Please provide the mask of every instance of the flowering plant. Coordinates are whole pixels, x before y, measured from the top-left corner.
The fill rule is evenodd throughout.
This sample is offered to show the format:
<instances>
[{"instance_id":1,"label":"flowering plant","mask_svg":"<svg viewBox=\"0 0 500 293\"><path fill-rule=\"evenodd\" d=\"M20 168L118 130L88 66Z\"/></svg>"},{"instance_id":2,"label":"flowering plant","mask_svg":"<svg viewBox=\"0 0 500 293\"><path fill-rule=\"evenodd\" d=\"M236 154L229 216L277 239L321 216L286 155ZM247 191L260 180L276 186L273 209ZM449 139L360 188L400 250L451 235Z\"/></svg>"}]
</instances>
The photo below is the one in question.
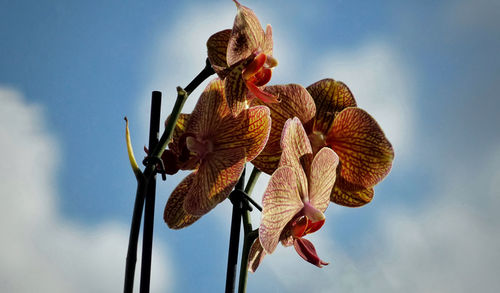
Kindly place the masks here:
<instances>
[{"instance_id":1,"label":"flowering plant","mask_svg":"<svg viewBox=\"0 0 500 293\"><path fill-rule=\"evenodd\" d=\"M264 30L253 11L234 0L237 12L232 28L217 32L207 39L208 54L206 68L184 89L179 87L177 100L171 115L166 119L164 132L159 140L153 135L157 130L152 115L152 133L143 172L139 169L131 146L127 120L126 134L128 155L138 184L130 237L125 279L125 292L132 292L138 234L142 213L144 209L144 244L141 271L141 293L144 279L145 293L149 285L155 186L155 174L174 174L181 170L192 170L170 194L164 210L164 219L169 228L180 229L193 224L229 197L233 205L226 286L226 293L234 290L241 221L243 221L244 237L239 286L239 291L244 293L247 280L247 271L255 272L265 256L274 252L280 242L285 246L293 246L302 259L320 268L328 264L319 257L313 244L304 237L319 230L326 221L324 213L330 203L351 207L363 206L373 199L374 187L390 172L394 155L392 146L373 117L358 107L352 93L344 83L330 79L321 80L305 88L299 84L269 85L273 69L278 63L273 54L272 30L270 24ZM182 105L192 91L204 80L215 73L219 76L210 82L199 98L191 114L180 114ZM250 195L257 178L261 171L271 176L260 206ZM249 214L253 207L262 212L259 228L253 230ZM255 167L245 185L245 164L251 164ZM152 110L157 108L158 92L154 92Z\"/></svg>"}]
</instances>

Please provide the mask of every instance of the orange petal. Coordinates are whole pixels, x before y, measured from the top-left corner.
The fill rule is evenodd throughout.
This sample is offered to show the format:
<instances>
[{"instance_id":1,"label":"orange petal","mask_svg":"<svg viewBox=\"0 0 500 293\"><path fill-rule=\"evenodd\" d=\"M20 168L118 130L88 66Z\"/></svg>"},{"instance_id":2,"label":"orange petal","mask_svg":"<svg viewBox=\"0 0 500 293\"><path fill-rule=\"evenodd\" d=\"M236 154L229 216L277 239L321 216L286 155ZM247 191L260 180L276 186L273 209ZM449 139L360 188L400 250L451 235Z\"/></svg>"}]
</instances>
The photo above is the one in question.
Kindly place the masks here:
<instances>
[{"instance_id":1,"label":"orange petal","mask_svg":"<svg viewBox=\"0 0 500 293\"><path fill-rule=\"evenodd\" d=\"M225 29L227 30L220 31L214 34L208 39L207 44L207 50L208 58L212 67L216 72L222 80L227 74L227 70L228 66L226 58L227 54L227 49L229 41L231 34L231 29Z\"/></svg>"},{"instance_id":2,"label":"orange petal","mask_svg":"<svg viewBox=\"0 0 500 293\"><path fill-rule=\"evenodd\" d=\"M337 113L348 107L355 107L356 103L354 97L348 87L344 83L330 79L323 79L307 87L307 89L315 101L316 107L316 114L314 126L314 130L322 132L324 134L328 133L333 123L333 121Z\"/></svg>"},{"instance_id":3,"label":"orange petal","mask_svg":"<svg viewBox=\"0 0 500 293\"><path fill-rule=\"evenodd\" d=\"M341 205L349 207L359 207L364 205L368 203L373 199L374 191L372 187L369 188L357 187L351 184L345 184L341 183L344 182L341 177L338 177L335 184L330 196L330 200L335 203Z\"/></svg>"},{"instance_id":4,"label":"orange petal","mask_svg":"<svg viewBox=\"0 0 500 293\"><path fill-rule=\"evenodd\" d=\"M216 79L209 83L201 95L192 113L186 128L186 133L193 133L197 134L199 139L204 139L212 137L217 130L218 127L222 118L229 114L229 109L225 99L224 98L224 87L223 83L220 79Z\"/></svg>"},{"instance_id":5,"label":"orange petal","mask_svg":"<svg viewBox=\"0 0 500 293\"><path fill-rule=\"evenodd\" d=\"M196 221L201 217L195 216L188 213L184 210L183 205L186 196L193 182L195 176L194 172L185 178L175 189L170 196L165 207L164 214L164 220L171 229L180 229L190 225Z\"/></svg>"},{"instance_id":6,"label":"orange petal","mask_svg":"<svg viewBox=\"0 0 500 293\"><path fill-rule=\"evenodd\" d=\"M290 84L286 85L278 85L265 87L265 91L279 98L282 102L275 104L265 104L270 109L272 122L271 127L271 132L266 146L258 157L251 162L262 171L268 174L272 174L277 167L280 159L281 153L280 141L283 128L285 123L289 118L298 117L303 124L307 122L313 118L315 114L315 106L312 98L305 88L296 84ZM258 105L265 105L262 101L254 99L251 104Z\"/></svg>"},{"instance_id":7,"label":"orange petal","mask_svg":"<svg viewBox=\"0 0 500 293\"><path fill-rule=\"evenodd\" d=\"M236 184L243 170L245 161L245 148L236 148L238 149L221 150L207 155L200 165L184 202L184 208L189 214L200 216L205 214L215 207L215 206L228 197L229 194Z\"/></svg>"},{"instance_id":8,"label":"orange petal","mask_svg":"<svg viewBox=\"0 0 500 293\"><path fill-rule=\"evenodd\" d=\"M235 118L230 115L226 116L218 128L216 133L213 139L216 145L215 151L222 150L226 150L244 147L246 152L247 161L253 160L263 149L268 139L270 131L271 123L270 112L268 108L264 106L256 106L242 112Z\"/></svg>"},{"instance_id":9,"label":"orange petal","mask_svg":"<svg viewBox=\"0 0 500 293\"><path fill-rule=\"evenodd\" d=\"M225 93L227 103L230 109L233 116L235 117L241 113L245 109L246 105L246 101L248 90L247 86L242 76L242 72L246 64L242 63L233 68L229 73L224 81Z\"/></svg>"},{"instance_id":10,"label":"orange petal","mask_svg":"<svg viewBox=\"0 0 500 293\"><path fill-rule=\"evenodd\" d=\"M263 207L261 223L259 230L259 235L260 243L267 253L272 253L275 249L280 239L281 233L289 221L303 208L303 204L300 198L296 182L295 173L293 169L285 166L277 169L273 174L266 190L263 196L262 203Z\"/></svg>"},{"instance_id":11,"label":"orange petal","mask_svg":"<svg viewBox=\"0 0 500 293\"><path fill-rule=\"evenodd\" d=\"M336 152L339 157L340 163L340 176L349 183L367 188L373 186L382 180L389 172L391 168L394 155L393 149L377 122L364 110L357 108L346 108L338 114L326 139L328 145Z\"/></svg>"},{"instance_id":12,"label":"orange petal","mask_svg":"<svg viewBox=\"0 0 500 293\"><path fill-rule=\"evenodd\" d=\"M262 68L261 70L254 75L254 82L252 82L254 86L260 87L266 85L270 80L272 76L272 70L268 68ZM269 101L262 100L265 101L263 102L269 103ZM278 102L277 98L275 98L276 101L274 102ZM249 83L247 80L247 87Z\"/></svg>"},{"instance_id":13,"label":"orange petal","mask_svg":"<svg viewBox=\"0 0 500 293\"><path fill-rule=\"evenodd\" d=\"M248 259L248 266L247 264L248 271L253 272L251 273L255 272L266 254L258 238L257 238L252 245L249 252Z\"/></svg>"},{"instance_id":14,"label":"orange petal","mask_svg":"<svg viewBox=\"0 0 500 293\"><path fill-rule=\"evenodd\" d=\"M336 169L338 165L339 159L336 153L332 149L324 147L315 156L311 165L311 171L309 177L309 200L312 206L322 212L326 210L330 201L330 197L336 178Z\"/></svg>"},{"instance_id":15,"label":"orange petal","mask_svg":"<svg viewBox=\"0 0 500 293\"><path fill-rule=\"evenodd\" d=\"M309 201L308 190L308 185L307 174L308 174L312 159L312 150L306 133L299 119L295 117L295 118L287 120L284 126L280 143L282 150L281 161L280 159L279 167L288 166L294 169L296 177L300 195L303 201Z\"/></svg>"},{"instance_id":16,"label":"orange petal","mask_svg":"<svg viewBox=\"0 0 500 293\"><path fill-rule=\"evenodd\" d=\"M265 54L264 53L260 53L246 66L242 73L243 78L246 80L253 76L263 67L265 63L267 58Z\"/></svg>"},{"instance_id":17,"label":"orange petal","mask_svg":"<svg viewBox=\"0 0 500 293\"><path fill-rule=\"evenodd\" d=\"M230 67L240 61L245 59L257 51L259 47L264 40L264 32L260 23L253 11L246 7L235 1L238 11L234 21L232 32L228 43L227 56L227 62Z\"/></svg>"}]
</instances>

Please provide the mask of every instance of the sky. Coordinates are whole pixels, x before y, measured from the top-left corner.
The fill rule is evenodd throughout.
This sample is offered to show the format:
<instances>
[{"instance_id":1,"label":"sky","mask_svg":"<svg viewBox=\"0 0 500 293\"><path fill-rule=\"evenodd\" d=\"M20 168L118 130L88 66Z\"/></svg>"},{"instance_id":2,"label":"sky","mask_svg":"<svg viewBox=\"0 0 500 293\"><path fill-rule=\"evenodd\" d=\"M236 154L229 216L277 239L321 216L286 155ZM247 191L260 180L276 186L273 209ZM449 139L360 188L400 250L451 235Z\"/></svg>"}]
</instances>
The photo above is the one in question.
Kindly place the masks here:
<instances>
[{"instance_id":1,"label":"sky","mask_svg":"<svg viewBox=\"0 0 500 293\"><path fill-rule=\"evenodd\" d=\"M254 10L263 25L270 23L273 27L274 55L279 61L270 84L297 83L306 86L326 77L346 82L357 99L358 106L368 111L378 121L396 150L392 172L375 189L375 197L369 205L353 209L330 204L324 227L309 237L328 266L319 269L301 260L293 249L281 247L266 257L257 272L249 275L247 292L500 292L500 196L497 185L500 180L499 94L500 90L500 2L492 0L408 1L317 1L242 1ZM122 292L126 250L136 182L127 160L123 116L128 116L136 156L140 159L147 137L151 91L163 91L162 117L166 118L173 106L177 85L184 86L203 68L209 35L232 26L237 7L231 1L0 1L0 180L0 292ZM161 218L168 195L186 174L182 172L158 183L151 288L152 292L219 292L224 289L231 208L227 200L192 226L178 231L169 230ZM184 112L192 110L207 81L190 96ZM269 176L261 176L253 197L260 200ZM251 213L254 228L260 221L258 212Z\"/></svg>"}]
</instances>

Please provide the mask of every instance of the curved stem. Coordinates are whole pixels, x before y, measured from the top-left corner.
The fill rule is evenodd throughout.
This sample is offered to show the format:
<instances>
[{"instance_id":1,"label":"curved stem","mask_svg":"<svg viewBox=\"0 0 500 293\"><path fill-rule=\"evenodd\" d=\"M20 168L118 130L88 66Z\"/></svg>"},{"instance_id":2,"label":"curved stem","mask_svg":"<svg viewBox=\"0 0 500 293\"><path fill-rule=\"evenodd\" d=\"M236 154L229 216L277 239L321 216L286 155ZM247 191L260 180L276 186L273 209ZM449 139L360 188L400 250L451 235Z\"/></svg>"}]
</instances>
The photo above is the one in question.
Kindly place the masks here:
<instances>
[{"instance_id":1,"label":"curved stem","mask_svg":"<svg viewBox=\"0 0 500 293\"><path fill-rule=\"evenodd\" d=\"M252 233L252 227L250 214L249 210L245 210L242 212L242 216L244 231L244 241L242 251L242 257L240 266L240 270L238 292L242 293L246 292L246 288L248 276L248 271L247 267L248 263L248 257L251 246L256 238ZM261 173L262 172L255 167L253 167L252 172L245 188L245 192L249 198L257 181L257 180Z\"/></svg>"}]
</instances>

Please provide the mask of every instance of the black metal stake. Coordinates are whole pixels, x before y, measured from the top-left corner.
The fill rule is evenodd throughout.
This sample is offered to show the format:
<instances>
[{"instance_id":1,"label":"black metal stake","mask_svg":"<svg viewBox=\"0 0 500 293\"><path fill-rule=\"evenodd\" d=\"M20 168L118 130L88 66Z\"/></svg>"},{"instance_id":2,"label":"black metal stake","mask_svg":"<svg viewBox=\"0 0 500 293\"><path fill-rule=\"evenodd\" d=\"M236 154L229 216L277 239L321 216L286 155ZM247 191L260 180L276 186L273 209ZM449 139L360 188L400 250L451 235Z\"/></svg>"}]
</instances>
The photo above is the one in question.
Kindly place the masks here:
<instances>
[{"instance_id":1,"label":"black metal stake","mask_svg":"<svg viewBox=\"0 0 500 293\"><path fill-rule=\"evenodd\" d=\"M142 258L141 269L140 290L141 293L148 293L150 289L151 263L153 239L154 217L156 186L156 175L153 175L148 182L145 203L144 219L143 242ZM159 132L161 112L161 92L157 91L153 91L152 96L149 141L149 149L152 150L156 147L159 137Z\"/></svg>"},{"instance_id":2,"label":"black metal stake","mask_svg":"<svg viewBox=\"0 0 500 293\"><path fill-rule=\"evenodd\" d=\"M238 259L239 240L240 236L241 221L241 217L243 209L243 198L241 193L243 192L244 186L245 169L244 168L242 174L234 190L229 197L233 205L230 235L230 239L228 253L228 261L226 277L226 283L225 292L230 293L234 292L235 288L235 283Z\"/></svg>"}]
</instances>

